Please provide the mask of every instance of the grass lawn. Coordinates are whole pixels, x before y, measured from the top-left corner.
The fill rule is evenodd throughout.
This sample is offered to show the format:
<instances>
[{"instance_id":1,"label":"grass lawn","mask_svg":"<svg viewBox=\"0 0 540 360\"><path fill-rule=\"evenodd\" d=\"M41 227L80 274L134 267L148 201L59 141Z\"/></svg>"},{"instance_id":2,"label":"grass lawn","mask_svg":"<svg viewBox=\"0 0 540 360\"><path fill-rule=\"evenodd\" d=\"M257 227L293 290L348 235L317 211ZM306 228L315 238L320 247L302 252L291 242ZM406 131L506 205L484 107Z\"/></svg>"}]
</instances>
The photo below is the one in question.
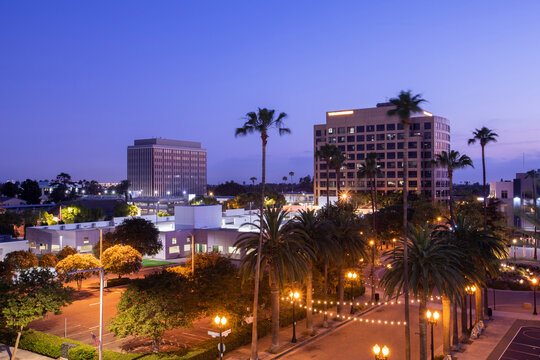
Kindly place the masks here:
<instances>
[{"instance_id":1,"label":"grass lawn","mask_svg":"<svg viewBox=\"0 0 540 360\"><path fill-rule=\"evenodd\" d=\"M144 268L165 265L174 264L171 262L161 260L147 259L143 259L142 262L142 264Z\"/></svg>"}]
</instances>

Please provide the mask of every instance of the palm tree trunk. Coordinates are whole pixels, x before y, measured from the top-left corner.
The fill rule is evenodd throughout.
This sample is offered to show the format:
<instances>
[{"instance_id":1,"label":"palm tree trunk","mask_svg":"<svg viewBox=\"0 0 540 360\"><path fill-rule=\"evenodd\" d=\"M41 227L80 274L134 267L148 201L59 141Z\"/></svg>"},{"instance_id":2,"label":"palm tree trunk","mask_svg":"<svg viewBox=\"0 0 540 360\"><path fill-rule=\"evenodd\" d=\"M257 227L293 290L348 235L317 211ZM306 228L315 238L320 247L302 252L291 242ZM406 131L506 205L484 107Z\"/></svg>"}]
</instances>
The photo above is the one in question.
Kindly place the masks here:
<instances>
[{"instance_id":1,"label":"palm tree trunk","mask_svg":"<svg viewBox=\"0 0 540 360\"><path fill-rule=\"evenodd\" d=\"M476 287L475 296L475 323L476 323L481 320L483 320L482 303L482 289L481 287L477 285Z\"/></svg>"},{"instance_id":2,"label":"palm tree trunk","mask_svg":"<svg viewBox=\"0 0 540 360\"><path fill-rule=\"evenodd\" d=\"M15 360L16 358L16 354L23 329L23 326L21 326L19 332L18 330L16 341L15 343L13 352L11 356L10 360Z\"/></svg>"},{"instance_id":3,"label":"palm tree trunk","mask_svg":"<svg viewBox=\"0 0 540 360\"><path fill-rule=\"evenodd\" d=\"M343 265L340 265L338 269L338 297L337 314L341 316L344 308L343 304L344 302L344 285L345 281L344 276L344 272Z\"/></svg>"},{"instance_id":4,"label":"palm tree trunk","mask_svg":"<svg viewBox=\"0 0 540 360\"><path fill-rule=\"evenodd\" d=\"M313 274L313 264L311 260L308 265L308 271L306 279L306 303L307 307L306 312L306 329L309 334L313 333L313 314L312 310L313 302L312 304Z\"/></svg>"},{"instance_id":5,"label":"palm tree trunk","mask_svg":"<svg viewBox=\"0 0 540 360\"><path fill-rule=\"evenodd\" d=\"M336 168L336 179L337 177L336 184L336 190L337 202L339 205L339 200L340 182L340 168Z\"/></svg>"},{"instance_id":6,"label":"palm tree trunk","mask_svg":"<svg viewBox=\"0 0 540 360\"><path fill-rule=\"evenodd\" d=\"M330 180L329 175L330 162L327 158L326 162L327 166L326 173L326 180L327 178L326 185L327 204L327 210L328 214L326 215L329 215L329 204L330 206L329 197L329 184Z\"/></svg>"},{"instance_id":7,"label":"palm tree trunk","mask_svg":"<svg viewBox=\"0 0 540 360\"><path fill-rule=\"evenodd\" d=\"M453 323L452 330L453 328L452 345L456 348L458 348L459 342L458 326L457 307L457 301L454 300L453 305L453 314L452 319Z\"/></svg>"},{"instance_id":8,"label":"palm tree trunk","mask_svg":"<svg viewBox=\"0 0 540 360\"><path fill-rule=\"evenodd\" d=\"M484 199L483 203L484 219L484 230L487 230L487 206L486 185L486 177L485 156L485 145L481 145L482 153L482 158L483 178L483 195Z\"/></svg>"},{"instance_id":9,"label":"palm tree trunk","mask_svg":"<svg viewBox=\"0 0 540 360\"><path fill-rule=\"evenodd\" d=\"M442 294L442 314L443 336L443 354L448 356L451 352L450 341L450 326L451 310L450 299L446 296Z\"/></svg>"},{"instance_id":10,"label":"palm tree trunk","mask_svg":"<svg viewBox=\"0 0 540 360\"><path fill-rule=\"evenodd\" d=\"M403 231L404 253L404 267L403 271L404 289L405 313L405 323L406 321L405 330L405 356L406 360L411 360L410 339L410 325L409 302L409 289L408 266L408 219L407 215L408 203L408 145L410 122L410 118L403 122L404 132L404 145L403 168Z\"/></svg>"},{"instance_id":11,"label":"palm tree trunk","mask_svg":"<svg viewBox=\"0 0 540 360\"><path fill-rule=\"evenodd\" d=\"M251 349L251 360L258 360L258 335L257 331L258 317L258 298L259 294L260 272L261 254L262 250L263 230L264 197L265 187L265 176L266 154L266 144L267 138L263 135L261 135L262 143L262 170L260 214L259 225L260 229L258 246L257 257L257 261L255 271L254 288L253 311L252 336Z\"/></svg>"},{"instance_id":12,"label":"palm tree trunk","mask_svg":"<svg viewBox=\"0 0 540 360\"><path fill-rule=\"evenodd\" d=\"M323 305L324 310L323 325L324 328L328 328L328 317L327 312L328 292L328 262L329 261L325 260L324 271L324 307Z\"/></svg>"},{"instance_id":13,"label":"palm tree trunk","mask_svg":"<svg viewBox=\"0 0 540 360\"><path fill-rule=\"evenodd\" d=\"M468 317L467 300L467 296L466 294L462 296L461 311L461 333L463 341L464 341L469 338L468 337L468 333L469 333L467 322L468 324Z\"/></svg>"},{"instance_id":14,"label":"palm tree trunk","mask_svg":"<svg viewBox=\"0 0 540 360\"><path fill-rule=\"evenodd\" d=\"M537 245L538 247L537 238L537 229L536 225L538 221L537 220L537 206L536 185L536 172L534 172L532 178L532 182L533 184L532 189L534 201L534 215L535 219L534 232L534 239L535 243L534 248L534 260L537 260Z\"/></svg>"},{"instance_id":15,"label":"palm tree trunk","mask_svg":"<svg viewBox=\"0 0 540 360\"><path fill-rule=\"evenodd\" d=\"M273 268L271 265L270 270L270 281L271 295L272 317L272 343L270 348L270 352L272 353L276 352L279 346L279 316L280 312L279 297L279 290Z\"/></svg>"},{"instance_id":16,"label":"palm tree trunk","mask_svg":"<svg viewBox=\"0 0 540 360\"><path fill-rule=\"evenodd\" d=\"M419 317L419 329L420 353L419 360L427 360L427 328L426 309L426 305L427 301L424 294L424 290L421 290L420 293Z\"/></svg>"},{"instance_id":17,"label":"palm tree trunk","mask_svg":"<svg viewBox=\"0 0 540 360\"><path fill-rule=\"evenodd\" d=\"M376 235L375 211L374 188L374 178L371 178L371 184L370 188L372 207L372 221L374 244L372 247L371 266L370 274L371 280L371 302L375 302L375 282L374 278L375 266L375 247L377 246Z\"/></svg>"}]
</instances>

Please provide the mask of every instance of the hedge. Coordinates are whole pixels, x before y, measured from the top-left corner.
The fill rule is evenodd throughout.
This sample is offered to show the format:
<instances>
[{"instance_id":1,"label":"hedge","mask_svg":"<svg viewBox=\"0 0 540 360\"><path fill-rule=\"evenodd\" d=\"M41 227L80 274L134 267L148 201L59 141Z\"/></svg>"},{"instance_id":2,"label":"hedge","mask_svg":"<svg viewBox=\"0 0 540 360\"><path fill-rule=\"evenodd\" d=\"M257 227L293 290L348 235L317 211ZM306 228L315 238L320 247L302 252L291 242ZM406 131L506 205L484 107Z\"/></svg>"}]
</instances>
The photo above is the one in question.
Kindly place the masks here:
<instances>
[{"instance_id":1,"label":"hedge","mask_svg":"<svg viewBox=\"0 0 540 360\"><path fill-rule=\"evenodd\" d=\"M93 360L97 359L97 350L92 346L76 341L29 329L23 332L19 345L20 348L26 350L47 356L53 358L57 358L61 356L61 344L67 342L80 345L68 351L69 360ZM108 350L104 350L103 356L104 360L133 360L137 359L144 360L215 360L219 355L217 349L218 339L209 339L192 346L187 349L171 352L148 354L129 353L125 354ZM245 345L251 343L251 323L237 328L224 339L228 352ZM258 323L258 334L259 338L268 335L271 331L271 319L264 319ZM288 309L280 312L280 327L289 326L292 322L292 309ZM0 334L0 341L12 344L15 342L16 334L4 332ZM295 309L295 316L296 320L300 320L306 316L306 309Z\"/></svg>"}]
</instances>

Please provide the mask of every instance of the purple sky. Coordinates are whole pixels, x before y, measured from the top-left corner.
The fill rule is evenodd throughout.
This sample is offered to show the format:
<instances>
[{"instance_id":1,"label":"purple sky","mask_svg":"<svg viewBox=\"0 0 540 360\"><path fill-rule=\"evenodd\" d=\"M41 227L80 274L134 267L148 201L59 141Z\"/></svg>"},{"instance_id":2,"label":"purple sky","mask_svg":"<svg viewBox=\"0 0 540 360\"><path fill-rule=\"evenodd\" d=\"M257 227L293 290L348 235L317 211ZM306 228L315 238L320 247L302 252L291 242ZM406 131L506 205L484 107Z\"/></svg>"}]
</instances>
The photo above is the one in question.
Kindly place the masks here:
<instances>
[{"instance_id":1,"label":"purple sky","mask_svg":"<svg viewBox=\"0 0 540 360\"><path fill-rule=\"evenodd\" d=\"M518 171L540 166L540 25L540 1L367 1L263 1L16 1L0 0L0 120L2 136L0 142L0 179L51 178L63 170L78 178L112 181L126 178L126 148L136 138L160 137L199 141L208 149L208 182L216 183L231 179L249 182L250 176L260 177L260 140L256 136L234 139L234 129L242 124L242 115L261 106L288 112L292 136L269 138L268 179L273 182L294 170L296 178L312 173L312 124L324 122L326 110L371 107L407 88L422 93L429 102L426 109L451 120L453 148L468 153L476 162L477 169L456 172L456 180L481 180L480 147L465 144L473 128L485 125L500 133L500 142L488 147L488 180L509 179Z\"/></svg>"}]
</instances>

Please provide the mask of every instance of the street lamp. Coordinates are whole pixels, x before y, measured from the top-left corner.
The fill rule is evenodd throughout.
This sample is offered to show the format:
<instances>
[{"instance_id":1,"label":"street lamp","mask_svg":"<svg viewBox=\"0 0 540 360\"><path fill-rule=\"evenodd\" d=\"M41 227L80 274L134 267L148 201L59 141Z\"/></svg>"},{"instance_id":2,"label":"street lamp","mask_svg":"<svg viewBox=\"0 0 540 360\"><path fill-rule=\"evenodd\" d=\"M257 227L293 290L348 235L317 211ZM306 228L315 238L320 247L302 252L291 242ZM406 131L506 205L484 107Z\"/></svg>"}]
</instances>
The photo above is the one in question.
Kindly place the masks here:
<instances>
[{"instance_id":1,"label":"street lamp","mask_svg":"<svg viewBox=\"0 0 540 360\"><path fill-rule=\"evenodd\" d=\"M388 359L389 349L385 344L382 349L377 343L374 347L373 345L373 352L375 355L375 359L378 360L386 360Z\"/></svg>"},{"instance_id":2,"label":"street lamp","mask_svg":"<svg viewBox=\"0 0 540 360\"><path fill-rule=\"evenodd\" d=\"M472 286L467 286L465 289L466 292L469 296L469 331L473 330L472 329L472 297L475 293L476 292L476 288L473 284Z\"/></svg>"},{"instance_id":3,"label":"street lamp","mask_svg":"<svg viewBox=\"0 0 540 360\"><path fill-rule=\"evenodd\" d=\"M297 342L296 335L296 330L295 311L295 303L300 297L300 295L298 291L295 291L293 294L292 290L289 296L291 299L292 303L293 307L292 305L293 329L293 333L291 341L292 343L296 343Z\"/></svg>"},{"instance_id":4,"label":"street lamp","mask_svg":"<svg viewBox=\"0 0 540 360\"><path fill-rule=\"evenodd\" d=\"M374 281L375 281L374 277L375 261L375 244L374 240L370 240L369 243L369 244L371 247L372 253L371 260L371 264L372 264L370 273L371 279L371 285L372 289L371 300L373 302L375 298L375 294L373 290L375 287Z\"/></svg>"},{"instance_id":5,"label":"street lamp","mask_svg":"<svg viewBox=\"0 0 540 360\"><path fill-rule=\"evenodd\" d=\"M536 289L538 282L537 278L532 278L534 279L531 279L533 290L534 308L533 315L537 315L536 300Z\"/></svg>"},{"instance_id":6,"label":"street lamp","mask_svg":"<svg viewBox=\"0 0 540 360\"><path fill-rule=\"evenodd\" d=\"M214 318L214 322L218 325L219 331L219 335L220 339L219 342L219 346L220 360L224 359L223 358L224 348L222 337L223 325L225 325L227 323L227 319L224 317L217 316Z\"/></svg>"},{"instance_id":7,"label":"street lamp","mask_svg":"<svg viewBox=\"0 0 540 360\"><path fill-rule=\"evenodd\" d=\"M350 313L353 314L354 314L354 283L358 275L354 272L349 272L347 276L351 282L351 308Z\"/></svg>"},{"instance_id":8,"label":"street lamp","mask_svg":"<svg viewBox=\"0 0 540 360\"><path fill-rule=\"evenodd\" d=\"M437 322L439 318L439 314L436 310L432 313L429 309L426 314L427 319L429 324L431 324L431 359L434 360L434 326Z\"/></svg>"}]
</instances>

